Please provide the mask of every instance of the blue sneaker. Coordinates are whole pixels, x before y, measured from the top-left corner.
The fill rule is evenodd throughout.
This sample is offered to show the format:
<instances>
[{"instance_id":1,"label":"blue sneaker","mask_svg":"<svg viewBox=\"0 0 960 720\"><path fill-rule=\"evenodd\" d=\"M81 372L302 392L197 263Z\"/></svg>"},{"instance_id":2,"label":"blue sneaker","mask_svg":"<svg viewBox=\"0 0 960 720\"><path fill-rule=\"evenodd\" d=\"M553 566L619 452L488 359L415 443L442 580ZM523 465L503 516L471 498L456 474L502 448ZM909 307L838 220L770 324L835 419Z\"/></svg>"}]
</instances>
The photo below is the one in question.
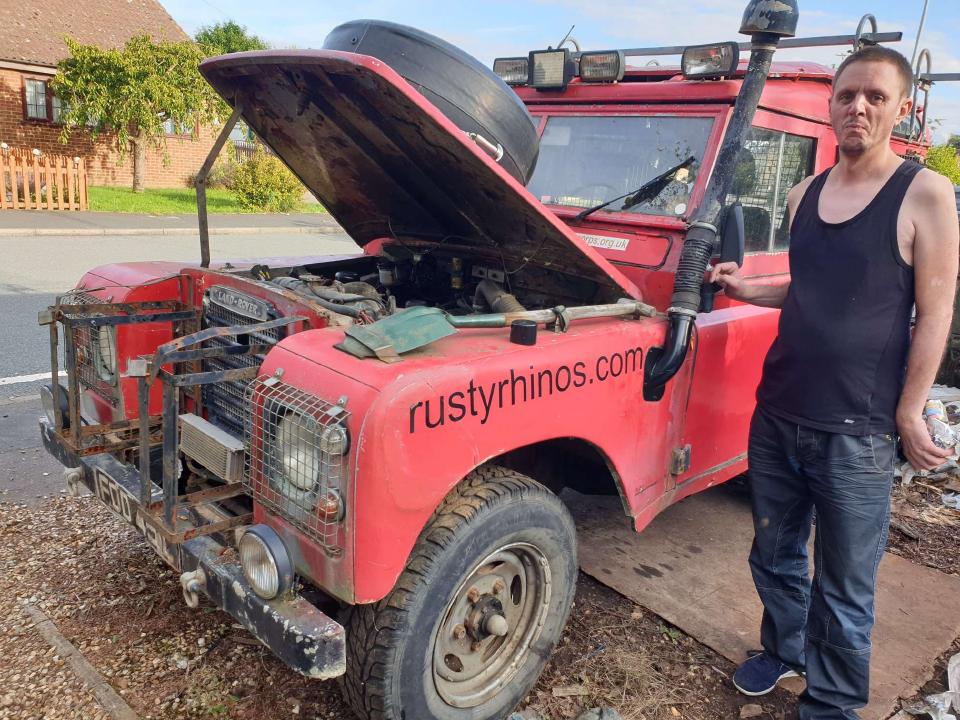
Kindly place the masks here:
<instances>
[{"instance_id":1,"label":"blue sneaker","mask_svg":"<svg viewBox=\"0 0 960 720\"><path fill-rule=\"evenodd\" d=\"M748 696L757 696L764 695L772 691L780 680L791 677L797 677L798 673L765 653L761 653L751 657L739 666L733 677L733 683L740 692Z\"/></svg>"}]
</instances>

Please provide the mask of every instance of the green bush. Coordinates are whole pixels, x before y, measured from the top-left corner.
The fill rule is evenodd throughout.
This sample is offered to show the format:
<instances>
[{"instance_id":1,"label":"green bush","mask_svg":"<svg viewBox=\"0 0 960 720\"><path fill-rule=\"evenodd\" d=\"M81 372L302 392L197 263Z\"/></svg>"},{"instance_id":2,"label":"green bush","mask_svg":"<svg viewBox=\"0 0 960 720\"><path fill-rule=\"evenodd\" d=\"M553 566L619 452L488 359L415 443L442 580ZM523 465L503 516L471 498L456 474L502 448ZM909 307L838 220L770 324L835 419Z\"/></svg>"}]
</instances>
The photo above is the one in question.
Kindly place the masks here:
<instances>
[{"instance_id":1,"label":"green bush","mask_svg":"<svg viewBox=\"0 0 960 720\"><path fill-rule=\"evenodd\" d=\"M217 158L207 178L206 188L211 189L232 189L238 165L232 145L228 145ZM187 187L196 187L196 174L189 176L187 183Z\"/></svg>"},{"instance_id":2,"label":"green bush","mask_svg":"<svg viewBox=\"0 0 960 720\"><path fill-rule=\"evenodd\" d=\"M233 184L233 192L243 207L250 210L269 212L288 212L298 205L304 191L303 185L279 159L265 152L259 146L253 157L238 165L234 173Z\"/></svg>"},{"instance_id":3,"label":"green bush","mask_svg":"<svg viewBox=\"0 0 960 720\"><path fill-rule=\"evenodd\" d=\"M955 185L960 185L960 160L955 149L949 145L933 146L928 150L926 161L926 166L931 169L947 177Z\"/></svg>"}]
</instances>

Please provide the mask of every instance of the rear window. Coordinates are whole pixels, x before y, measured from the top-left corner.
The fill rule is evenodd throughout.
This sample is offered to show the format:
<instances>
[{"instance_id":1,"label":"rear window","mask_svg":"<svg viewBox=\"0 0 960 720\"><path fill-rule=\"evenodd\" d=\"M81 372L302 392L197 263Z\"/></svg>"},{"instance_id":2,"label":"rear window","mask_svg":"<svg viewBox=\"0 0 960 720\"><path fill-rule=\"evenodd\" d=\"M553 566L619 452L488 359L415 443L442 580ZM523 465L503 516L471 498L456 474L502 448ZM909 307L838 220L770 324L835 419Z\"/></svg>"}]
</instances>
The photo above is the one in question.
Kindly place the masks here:
<instances>
[{"instance_id":1,"label":"rear window","mask_svg":"<svg viewBox=\"0 0 960 720\"><path fill-rule=\"evenodd\" d=\"M710 118L678 116L554 116L548 118L541 140L539 157L534 174L527 187L542 203L579 208L588 208L633 191L648 181L691 156L696 160L689 168L681 170L657 197L625 209L622 200L612 204L605 210L672 216L685 215L714 121Z\"/></svg>"}]
</instances>

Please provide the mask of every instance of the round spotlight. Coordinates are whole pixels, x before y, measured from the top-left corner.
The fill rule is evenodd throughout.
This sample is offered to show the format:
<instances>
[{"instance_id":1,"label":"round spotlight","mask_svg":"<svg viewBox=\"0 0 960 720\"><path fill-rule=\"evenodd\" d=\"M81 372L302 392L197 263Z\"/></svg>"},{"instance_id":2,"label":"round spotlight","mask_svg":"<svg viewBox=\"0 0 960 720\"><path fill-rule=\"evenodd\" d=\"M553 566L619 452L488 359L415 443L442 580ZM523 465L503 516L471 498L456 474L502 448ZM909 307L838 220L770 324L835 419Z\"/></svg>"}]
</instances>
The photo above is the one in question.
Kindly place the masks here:
<instances>
[{"instance_id":1,"label":"round spotlight","mask_svg":"<svg viewBox=\"0 0 960 720\"><path fill-rule=\"evenodd\" d=\"M271 528L265 525L255 525L245 532L239 543L240 562L244 575L251 587L258 596L266 600L270 600L287 591L293 584L293 567L288 553L279 535Z\"/></svg>"}]
</instances>

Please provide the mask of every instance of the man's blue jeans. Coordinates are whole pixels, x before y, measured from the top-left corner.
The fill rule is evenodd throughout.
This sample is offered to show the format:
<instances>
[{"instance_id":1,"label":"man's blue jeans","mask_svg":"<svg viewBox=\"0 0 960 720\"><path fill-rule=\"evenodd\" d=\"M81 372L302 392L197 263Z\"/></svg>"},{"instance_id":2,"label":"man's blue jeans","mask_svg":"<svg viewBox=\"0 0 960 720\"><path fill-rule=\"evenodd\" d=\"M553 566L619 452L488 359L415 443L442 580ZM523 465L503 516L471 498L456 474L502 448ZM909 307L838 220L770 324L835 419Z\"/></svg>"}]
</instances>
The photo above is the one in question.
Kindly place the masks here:
<instances>
[{"instance_id":1,"label":"man's blue jeans","mask_svg":"<svg viewBox=\"0 0 960 720\"><path fill-rule=\"evenodd\" d=\"M869 667L877 570L887 539L890 495L897 444L893 435L851 436L815 430L780 419L758 408L751 423L749 446L749 469L755 536L749 563L764 610L760 636L765 652L792 668L806 673L807 689L800 698L799 720L845 720L859 717L855 711L868 703ZM815 568L812 584L809 578L807 545L815 509L816 513Z\"/></svg>"}]
</instances>

